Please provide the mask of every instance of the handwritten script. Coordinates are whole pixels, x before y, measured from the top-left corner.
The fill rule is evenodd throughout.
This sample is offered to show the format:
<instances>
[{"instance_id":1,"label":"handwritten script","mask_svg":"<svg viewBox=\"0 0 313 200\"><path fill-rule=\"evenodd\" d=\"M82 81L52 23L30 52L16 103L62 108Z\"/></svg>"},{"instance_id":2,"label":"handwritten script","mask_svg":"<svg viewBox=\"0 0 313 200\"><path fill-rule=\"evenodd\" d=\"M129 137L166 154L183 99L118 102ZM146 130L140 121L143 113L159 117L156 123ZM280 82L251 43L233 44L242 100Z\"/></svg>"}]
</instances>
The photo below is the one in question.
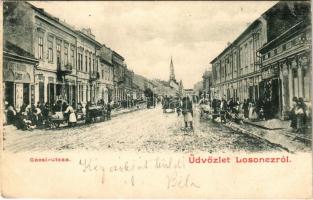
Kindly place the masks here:
<instances>
[{"instance_id":1,"label":"handwritten script","mask_svg":"<svg viewBox=\"0 0 313 200\"><path fill-rule=\"evenodd\" d=\"M80 159L78 163L83 173L96 173L99 180L101 184L107 184L114 179L122 181L123 183L133 187L137 185L144 184L147 180L156 182L159 184L163 184L167 189L171 189L178 188L176 189L191 188L200 188L200 185L194 181L191 174L186 174L185 160L182 157L181 159L169 157L170 158L164 158L158 157L151 159L142 159L140 156L138 159L132 160L126 160L118 159L115 161L105 162L105 160L101 160L98 158L84 158ZM149 175L154 175L155 173L162 174L158 178L158 180L151 180Z\"/></svg>"}]
</instances>

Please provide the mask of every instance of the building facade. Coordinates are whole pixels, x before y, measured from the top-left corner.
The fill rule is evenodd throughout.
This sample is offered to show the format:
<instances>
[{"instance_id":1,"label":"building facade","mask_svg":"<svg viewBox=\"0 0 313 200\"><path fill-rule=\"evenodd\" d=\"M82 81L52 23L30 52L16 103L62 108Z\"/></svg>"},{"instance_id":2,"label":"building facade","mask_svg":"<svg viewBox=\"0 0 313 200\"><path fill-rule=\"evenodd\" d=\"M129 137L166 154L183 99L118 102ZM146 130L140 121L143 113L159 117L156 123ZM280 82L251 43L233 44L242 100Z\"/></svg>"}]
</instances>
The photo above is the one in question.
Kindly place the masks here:
<instances>
[{"instance_id":1,"label":"building facade","mask_svg":"<svg viewBox=\"0 0 313 200\"><path fill-rule=\"evenodd\" d=\"M253 99L258 99L258 84L260 80L260 73L259 71L260 59L257 55L257 49L266 43L266 35L265 31L266 23L264 19L261 17L254 22L231 44L217 57L211 62L212 66L213 87L211 92L215 97L228 99L237 97L241 100L250 98Z\"/></svg>"},{"instance_id":2,"label":"building facade","mask_svg":"<svg viewBox=\"0 0 313 200\"><path fill-rule=\"evenodd\" d=\"M26 2L7 2L5 5L6 12L4 16L4 38L9 42L28 52L32 55L39 61L38 65L33 72L34 77L33 80L34 85L32 88L34 103L41 102L49 102L51 103L60 98L64 99L70 102L76 98L76 72L75 68L76 60L76 45L77 41L75 31L68 25L61 21L57 18L53 17L41 9L37 8ZM26 100L24 103L28 103Z\"/></svg>"},{"instance_id":3,"label":"building facade","mask_svg":"<svg viewBox=\"0 0 313 200\"><path fill-rule=\"evenodd\" d=\"M125 73L125 79L124 84L126 96L126 100L132 100L134 95L133 94L133 84L134 72L126 68Z\"/></svg>"},{"instance_id":4,"label":"building facade","mask_svg":"<svg viewBox=\"0 0 313 200\"><path fill-rule=\"evenodd\" d=\"M113 51L112 56L113 70L113 74L114 92L114 101L121 101L126 99L125 84L125 77L126 65L124 62L125 59L119 54L117 52Z\"/></svg>"},{"instance_id":5,"label":"building facade","mask_svg":"<svg viewBox=\"0 0 313 200\"><path fill-rule=\"evenodd\" d=\"M77 30L73 27L41 9L34 6L27 2L4 2L4 36L7 46L7 51L12 53L12 46L17 51L15 52L26 59L24 67L16 67L9 62L4 63L8 70L5 75L17 73L22 69L29 74L30 79L26 81L29 86L17 86L18 92L13 93L18 96L22 92L27 96L31 95L31 99L24 97L24 103L28 104L37 102L53 104L59 98L75 105L78 103L96 102L102 99L108 101L113 95L113 57L112 53L100 61L101 51L103 45L96 40L90 29ZM21 103L15 97L6 97L7 100L19 107ZM7 89L15 86L10 83L7 83ZM124 74L123 70L119 70L119 76ZM12 60L8 53L6 58ZM124 66L124 58L122 58L122 66ZM4 82L13 82L6 79Z\"/></svg>"},{"instance_id":6,"label":"building facade","mask_svg":"<svg viewBox=\"0 0 313 200\"><path fill-rule=\"evenodd\" d=\"M228 46L215 58L211 61L213 78L212 93L216 98L223 98L228 99L237 97L242 101L245 99L250 99L257 101L260 97L260 87L262 80L262 75L261 66L262 62L259 50L263 46L277 37L298 22L303 20L306 16L310 15L310 6L309 2L279 2L264 13L247 27L244 32L237 37L234 42L228 44Z\"/></svg>"},{"instance_id":7,"label":"building facade","mask_svg":"<svg viewBox=\"0 0 313 200\"><path fill-rule=\"evenodd\" d=\"M260 85L260 96L270 102L272 112L274 116L284 119L288 117L288 111L291 109L293 97L303 98L309 107L311 107L312 85L311 42L312 42L311 33L311 22L309 18L306 19L301 21L273 40L262 47L259 51L262 57L262 65L261 67L262 81Z\"/></svg>"},{"instance_id":8,"label":"building facade","mask_svg":"<svg viewBox=\"0 0 313 200\"><path fill-rule=\"evenodd\" d=\"M5 40L3 51L3 81L4 101L11 105L15 107L19 110L23 103L29 104L31 103L35 103L35 76L34 72L39 62L33 55L27 52L15 45Z\"/></svg>"},{"instance_id":9,"label":"building facade","mask_svg":"<svg viewBox=\"0 0 313 200\"><path fill-rule=\"evenodd\" d=\"M101 93L101 97L105 102L109 102L113 100L113 87L114 89L113 80L113 71L112 54L112 50L104 45L103 45L100 51L100 73Z\"/></svg>"},{"instance_id":10,"label":"building facade","mask_svg":"<svg viewBox=\"0 0 313 200\"><path fill-rule=\"evenodd\" d=\"M85 103L89 101L92 102L96 102L100 99L101 95L100 84L100 75L99 71L100 63L100 50L102 46L99 42L96 41L94 35L92 34L90 29L83 29L80 31L76 31L77 35L77 77L78 93L77 98L80 102Z\"/></svg>"}]
</instances>

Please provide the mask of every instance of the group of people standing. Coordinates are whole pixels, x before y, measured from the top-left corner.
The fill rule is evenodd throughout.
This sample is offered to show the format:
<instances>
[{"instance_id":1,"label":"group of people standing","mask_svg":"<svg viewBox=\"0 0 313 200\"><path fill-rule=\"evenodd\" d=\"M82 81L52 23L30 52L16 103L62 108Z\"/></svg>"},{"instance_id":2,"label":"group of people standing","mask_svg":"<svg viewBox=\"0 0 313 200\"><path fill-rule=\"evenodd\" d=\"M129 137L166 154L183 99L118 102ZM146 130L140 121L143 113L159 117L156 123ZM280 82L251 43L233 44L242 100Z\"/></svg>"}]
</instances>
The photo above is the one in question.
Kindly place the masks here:
<instances>
[{"instance_id":1,"label":"group of people standing","mask_svg":"<svg viewBox=\"0 0 313 200\"><path fill-rule=\"evenodd\" d=\"M7 124L11 124L15 125L18 129L27 130L33 129L37 127L41 127L47 119L49 115L50 109L50 107L48 103L44 104L42 104L38 102L36 106L33 104L23 104L18 111L16 110L14 106L5 101L5 117L6 115L5 122Z\"/></svg>"},{"instance_id":2,"label":"group of people standing","mask_svg":"<svg viewBox=\"0 0 313 200\"><path fill-rule=\"evenodd\" d=\"M69 103L63 100L58 100L52 104L46 103L42 103L38 102L37 105L33 104L24 104L20 107L18 111L12 105L5 101L5 124L11 124L15 125L18 129L27 130L31 130L35 128L44 128L49 127L53 119L62 119L67 122L69 126L75 126L78 120L78 113L80 113L81 117L87 120L93 118L91 108L94 104L89 102L85 105L82 103L78 103L75 107L75 102ZM105 113L105 118L110 119L111 117L111 110L112 106L110 102L106 104L104 101L99 101L97 104L99 108L101 108L102 113Z\"/></svg>"},{"instance_id":3,"label":"group of people standing","mask_svg":"<svg viewBox=\"0 0 313 200\"><path fill-rule=\"evenodd\" d=\"M209 107L208 112L213 115L213 119L217 117L221 117L220 121L224 122L228 119L234 119L238 121L242 120L247 119L251 121L263 120L267 120L275 118L275 114L278 108L268 100L264 99L260 99L256 101L252 99L246 99L242 102L239 101L239 98L232 98L227 101L223 98L220 100L216 98L211 101L207 99L203 98L199 101L201 112L205 112L203 108L207 106ZM305 132L311 119L311 115L310 110L307 106L302 98L293 97L292 107L289 112L289 120L291 120L291 128L295 131L301 133Z\"/></svg>"}]
</instances>

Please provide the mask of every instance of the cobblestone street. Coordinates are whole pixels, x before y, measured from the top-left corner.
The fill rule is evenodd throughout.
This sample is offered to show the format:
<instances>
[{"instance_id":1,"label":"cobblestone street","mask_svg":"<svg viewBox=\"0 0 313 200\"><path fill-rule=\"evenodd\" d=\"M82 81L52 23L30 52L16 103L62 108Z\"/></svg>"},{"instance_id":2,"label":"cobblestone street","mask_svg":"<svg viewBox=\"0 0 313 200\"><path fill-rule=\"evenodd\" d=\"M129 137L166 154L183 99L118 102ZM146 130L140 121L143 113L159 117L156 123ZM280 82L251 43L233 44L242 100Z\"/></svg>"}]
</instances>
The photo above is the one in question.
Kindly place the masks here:
<instances>
[{"instance_id":1,"label":"cobblestone street","mask_svg":"<svg viewBox=\"0 0 313 200\"><path fill-rule=\"evenodd\" d=\"M253 138L243 134L236 133L217 123L213 123L208 121L200 121L198 112L195 112L194 121L195 132L187 132L182 129L183 125L183 120L182 116L178 117L176 113L163 113L161 107L153 109L146 109L120 115L109 121L80 126L73 128L61 128L54 130L41 130L25 131L17 130L12 126L5 126L4 146L5 150L16 152L29 151L43 151L50 150L55 151L84 150L115 151L157 152L192 152L196 151L213 152L227 152L231 151L235 152L244 151L249 152L272 151L281 150L280 148L259 139Z\"/></svg>"}]
</instances>

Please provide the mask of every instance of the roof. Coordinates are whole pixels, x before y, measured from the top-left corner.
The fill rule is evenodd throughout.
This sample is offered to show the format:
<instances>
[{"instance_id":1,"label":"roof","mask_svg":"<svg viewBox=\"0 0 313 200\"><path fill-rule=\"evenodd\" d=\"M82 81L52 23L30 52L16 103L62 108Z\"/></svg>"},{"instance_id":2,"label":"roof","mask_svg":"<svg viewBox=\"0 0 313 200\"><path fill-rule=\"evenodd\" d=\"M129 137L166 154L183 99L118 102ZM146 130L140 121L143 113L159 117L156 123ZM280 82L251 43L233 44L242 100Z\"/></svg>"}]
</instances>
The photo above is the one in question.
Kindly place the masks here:
<instances>
[{"instance_id":1,"label":"roof","mask_svg":"<svg viewBox=\"0 0 313 200\"><path fill-rule=\"evenodd\" d=\"M246 28L234 41L229 45L216 57L210 62L212 64L213 63L219 58L226 52L231 48L235 46L242 37L246 35L250 31L257 26L260 22L259 18L257 19Z\"/></svg>"},{"instance_id":2,"label":"roof","mask_svg":"<svg viewBox=\"0 0 313 200\"><path fill-rule=\"evenodd\" d=\"M58 23L64 27L66 27L66 28L71 30L71 31L75 32L75 28L67 23L59 19L59 18L52 15L47 12L42 8L39 8L35 6L28 2L24 2L27 4L33 9L39 13Z\"/></svg>"},{"instance_id":3,"label":"roof","mask_svg":"<svg viewBox=\"0 0 313 200\"><path fill-rule=\"evenodd\" d=\"M113 51L113 55L123 60L124 61L125 60L123 56L122 56L118 53L115 51Z\"/></svg>"},{"instance_id":4,"label":"roof","mask_svg":"<svg viewBox=\"0 0 313 200\"><path fill-rule=\"evenodd\" d=\"M102 44L91 37L79 30L76 30L76 33L82 36L92 42L96 44L99 48L102 47Z\"/></svg>"},{"instance_id":5,"label":"roof","mask_svg":"<svg viewBox=\"0 0 313 200\"><path fill-rule=\"evenodd\" d=\"M97 41L84 33L82 31L78 30L77 30L71 25L59 19L59 18L52 15L47 12L42 8L39 8L35 6L28 2L24 2L27 4L36 11L41 14L56 22L66 28L74 32L75 33L80 35L84 37L94 43L99 47L103 46L102 45L102 44Z\"/></svg>"},{"instance_id":6,"label":"roof","mask_svg":"<svg viewBox=\"0 0 313 200\"><path fill-rule=\"evenodd\" d=\"M290 36L294 35L291 33L295 33L299 31L299 30L303 30L303 28L307 27L311 24L309 22L305 20L306 21L302 21L296 24L287 30L277 37L271 41L265 44L264 45L263 47L259 49L259 52L262 53L266 51L277 44L282 42L282 40L287 40Z\"/></svg>"},{"instance_id":7,"label":"roof","mask_svg":"<svg viewBox=\"0 0 313 200\"><path fill-rule=\"evenodd\" d=\"M35 58L33 54L12 43L8 41L4 41L4 44L3 49L4 53L9 53L11 55L26 58L24 59L29 59L35 61L33 62L38 62L38 59Z\"/></svg>"},{"instance_id":8,"label":"roof","mask_svg":"<svg viewBox=\"0 0 313 200\"><path fill-rule=\"evenodd\" d=\"M260 21L260 17L266 17L271 11L275 10L275 9L283 4L286 4L286 2L280 1L273 6L267 10L259 17L248 26L231 44L227 47L216 57L210 62L211 64L213 63L219 58L229 49L235 45L242 37L257 25Z\"/></svg>"}]
</instances>

